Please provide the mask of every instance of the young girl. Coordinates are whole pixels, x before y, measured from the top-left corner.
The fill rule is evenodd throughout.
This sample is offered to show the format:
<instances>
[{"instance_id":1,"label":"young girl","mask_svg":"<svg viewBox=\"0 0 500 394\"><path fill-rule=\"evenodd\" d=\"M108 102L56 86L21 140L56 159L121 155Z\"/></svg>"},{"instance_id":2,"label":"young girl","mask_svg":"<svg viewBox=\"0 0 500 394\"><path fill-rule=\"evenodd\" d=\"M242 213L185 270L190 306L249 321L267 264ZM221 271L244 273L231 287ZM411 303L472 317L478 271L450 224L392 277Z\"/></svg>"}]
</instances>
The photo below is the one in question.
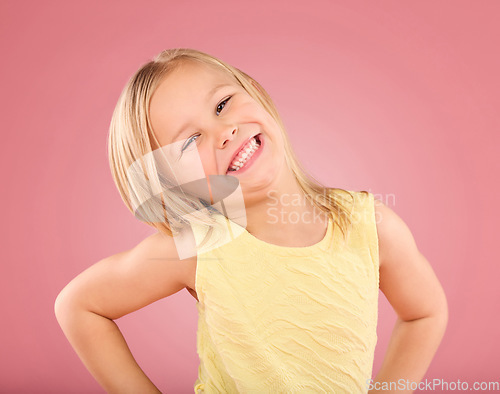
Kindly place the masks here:
<instances>
[{"instance_id":1,"label":"young girl","mask_svg":"<svg viewBox=\"0 0 500 394\"><path fill-rule=\"evenodd\" d=\"M191 49L173 49L164 51L134 74L119 98L110 126L109 151L112 174L125 204L138 218L159 230L132 249L101 260L73 279L60 293L55 304L56 317L70 343L93 376L109 392L155 393L159 391L136 363L114 320L185 288L197 300L198 318L197 347L200 360L194 391L198 393L332 393L386 392L390 388L411 393L424 375L443 336L447 321L446 297L429 263L417 248L411 233L403 221L371 193L323 187L300 167L273 102L262 86L247 74L207 54ZM384 361L376 378L372 379L379 287L399 315Z\"/></svg>"}]
</instances>

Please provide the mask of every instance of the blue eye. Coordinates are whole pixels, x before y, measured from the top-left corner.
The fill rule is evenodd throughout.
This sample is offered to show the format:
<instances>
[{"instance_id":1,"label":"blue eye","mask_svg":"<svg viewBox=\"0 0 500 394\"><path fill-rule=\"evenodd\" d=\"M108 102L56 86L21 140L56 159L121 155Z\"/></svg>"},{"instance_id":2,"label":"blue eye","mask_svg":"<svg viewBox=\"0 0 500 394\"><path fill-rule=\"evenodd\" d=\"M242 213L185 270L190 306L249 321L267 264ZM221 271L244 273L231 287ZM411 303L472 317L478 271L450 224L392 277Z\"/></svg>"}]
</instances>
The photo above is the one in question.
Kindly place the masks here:
<instances>
[{"instance_id":1,"label":"blue eye","mask_svg":"<svg viewBox=\"0 0 500 394\"><path fill-rule=\"evenodd\" d=\"M229 96L229 97L220 102L217 106L216 111L216 112L217 117L224 108L226 104L231 98L233 96ZM194 135L188 139L181 149L181 153L188 148L191 143L194 139L194 138L200 136L198 135Z\"/></svg>"},{"instance_id":2,"label":"blue eye","mask_svg":"<svg viewBox=\"0 0 500 394\"><path fill-rule=\"evenodd\" d=\"M191 143L194 139L194 138L199 136L200 135L195 135L191 137L186 141L186 142L183 147L182 146L181 152L185 150Z\"/></svg>"},{"instance_id":3,"label":"blue eye","mask_svg":"<svg viewBox=\"0 0 500 394\"><path fill-rule=\"evenodd\" d=\"M225 105L231 98L231 96L225 99L221 102L218 105L216 109L216 115L218 116L223 109Z\"/></svg>"}]
</instances>

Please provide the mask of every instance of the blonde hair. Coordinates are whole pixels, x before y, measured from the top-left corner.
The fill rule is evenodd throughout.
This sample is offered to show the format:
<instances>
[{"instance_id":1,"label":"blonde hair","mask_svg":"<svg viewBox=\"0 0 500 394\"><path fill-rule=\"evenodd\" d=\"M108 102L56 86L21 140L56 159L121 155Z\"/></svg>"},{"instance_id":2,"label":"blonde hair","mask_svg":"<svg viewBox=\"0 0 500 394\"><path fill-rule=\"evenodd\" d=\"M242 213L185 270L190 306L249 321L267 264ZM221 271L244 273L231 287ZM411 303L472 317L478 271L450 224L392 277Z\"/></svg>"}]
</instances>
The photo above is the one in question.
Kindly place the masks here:
<instances>
[{"instance_id":1,"label":"blonde hair","mask_svg":"<svg viewBox=\"0 0 500 394\"><path fill-rule=\"evenodd\" d=\"M347 190L335 188L328 188L315 179L302 168L292 148L283 123L271 98L260 84L244 72L210 55L197 50L185 48L163 50L151 61L143 65L130 79L121 93L111 119L108 144L109 161L113 178L121 196L128 209L142 221L171 236L176 235L186 221L184 217L189 213L190 221L210 226L210 230L218 225L210 213L210 206L200 200L170 192L167 180L160 177L154 165L143 158L161 147L153 131L149 111L151 97L165 76L186 61L196 61L216 68L232 76L275 120L279 126L283 135L286 161L304 194L314 205L329 216L342 232L345 238L351 223L351 210L344 203L348 195L353 202L354 196ZM133 165L145 175L143 181L131 180L130 171ZM155 194L154 190L164 192Z\"/></svg>"}]
</instances>

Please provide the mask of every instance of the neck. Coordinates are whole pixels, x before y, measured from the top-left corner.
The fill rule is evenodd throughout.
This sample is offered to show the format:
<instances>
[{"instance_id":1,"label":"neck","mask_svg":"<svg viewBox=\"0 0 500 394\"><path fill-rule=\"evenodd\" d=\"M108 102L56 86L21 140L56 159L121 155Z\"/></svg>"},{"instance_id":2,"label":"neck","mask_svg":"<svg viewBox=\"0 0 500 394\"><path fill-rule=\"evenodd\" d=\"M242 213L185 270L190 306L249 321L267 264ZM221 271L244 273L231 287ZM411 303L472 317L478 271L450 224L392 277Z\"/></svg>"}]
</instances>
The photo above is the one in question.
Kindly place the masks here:
<instances>
[{"instance_id":1,"label":"neck","mask_svg":"<svg viewBox=\"0 0 500 394\"><path fill-rule=\"evenodd\" d=\"M247 222L247 231L256 237L270 243L286 246L308 246L316 243L323 238L328 221L327 215L313 204L305 195L292 173L289 171L280 178L281 182L267 189L265 193L260 193L261 199L249 201L245 199Z\"/></svg>"}]
</instances>

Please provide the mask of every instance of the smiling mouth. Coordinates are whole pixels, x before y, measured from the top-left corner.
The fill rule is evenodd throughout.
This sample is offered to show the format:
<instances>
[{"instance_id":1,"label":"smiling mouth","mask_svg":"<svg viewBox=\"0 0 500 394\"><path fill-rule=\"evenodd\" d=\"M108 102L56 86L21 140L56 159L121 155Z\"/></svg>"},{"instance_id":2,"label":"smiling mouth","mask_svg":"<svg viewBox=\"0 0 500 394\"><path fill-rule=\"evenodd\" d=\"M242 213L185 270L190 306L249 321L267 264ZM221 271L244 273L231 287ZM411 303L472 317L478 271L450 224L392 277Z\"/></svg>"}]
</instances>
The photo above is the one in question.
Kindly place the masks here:
<instances>
[{"instance_id":1,"label":"smiling mouth","mask_svg":"<svg viewBox=\"0 0 500 394\"><path fill-rule=\"evenodd\" d=\"M226 174L236 172L245 167L245 164L252 158L256 151L258 151L261 146L260 133L250 139L245 145L235 156L227 169Z\"/></svg>"}]
</instances>

